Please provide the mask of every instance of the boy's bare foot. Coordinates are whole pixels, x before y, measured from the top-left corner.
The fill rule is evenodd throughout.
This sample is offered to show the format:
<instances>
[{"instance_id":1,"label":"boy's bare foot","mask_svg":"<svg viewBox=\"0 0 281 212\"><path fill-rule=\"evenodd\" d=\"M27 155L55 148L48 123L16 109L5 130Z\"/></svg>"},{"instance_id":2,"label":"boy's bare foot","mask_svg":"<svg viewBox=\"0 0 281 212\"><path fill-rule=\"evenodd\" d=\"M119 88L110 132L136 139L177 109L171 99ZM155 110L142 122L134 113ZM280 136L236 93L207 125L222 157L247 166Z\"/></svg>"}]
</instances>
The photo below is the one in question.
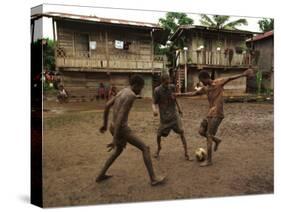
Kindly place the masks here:
<instances>
[{"instance_id":1,"label":"boy's bare foot","mask_svg":"<svg viewBox=\"0 0 281 212\"><path fill-rule=\"evenodd\" d=\"M165 182L166 178L165 176L161 176L157 177L153 180L151 181L151 185L154 186L162 184Z\"/></svg>"},{"instance_id":2,"label":"boy's bare foot","mask_svg":"<svg viewBox=\"0 0 281 212\"><path fill-rule=\"evenodd\" d=\"M216 142L215 140L214 151L217 151L220 143L221 143L221 140L217 140Z\"/></svg>"},{"instance_id":3,"label":"boy's bare foot","mask_svg":"<svg viewBox=\"0 0 281 212\"><path fill-rule=\"evenodd\" d=\"M96 179L96 181L97 183L108 179L112 177L112 175L101 175L103 176L98 176Z\"/></svg>"},{"instance_id":4,"label":"boy's bare foot","mask_svg":"<svg viewBox=\"0 0 281 212\"><path fill-rule=\"evenodd\" d=\"M189 155L186 154L185 157L186 160L188 161L192 161L194 160L190 158Z\"/></svg>"},{"instance_id":5,"label":"boy's bare foot","mask_svg":"<svg viewBox=\"0 0 281 212\"><path fill-rule=\"evenodd\" d=\"M200 167L202 167L211 166L212 164L212 162L205 160L207 161L205 161L201 163L200 162Z\"/></svg>"}]
</instances>

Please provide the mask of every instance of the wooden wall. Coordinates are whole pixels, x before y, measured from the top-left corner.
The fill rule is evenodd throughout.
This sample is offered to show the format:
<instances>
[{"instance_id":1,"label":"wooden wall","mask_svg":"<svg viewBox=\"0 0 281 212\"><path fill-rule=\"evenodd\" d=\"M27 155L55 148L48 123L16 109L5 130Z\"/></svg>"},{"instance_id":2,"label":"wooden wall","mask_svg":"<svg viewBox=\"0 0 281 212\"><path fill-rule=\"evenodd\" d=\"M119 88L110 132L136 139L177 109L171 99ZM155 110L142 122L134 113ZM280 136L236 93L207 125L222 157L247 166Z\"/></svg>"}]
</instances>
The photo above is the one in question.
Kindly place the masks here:
<instances>
[{"instance_id":1,"label":"wooden wall","mask_svg":"<svg viewBox=\"0 0 281 212\"><path fill-rule=\"evenodd\" d=\"M273 49L274 51L273 45L273 41L272 36L271 38L260 40L255 42L254 45L254 49L259 51L260 53L258 64L258 68L261 69L262 72L266 72L271 71L271 69L273 66Z\"/></svg>"},{"instance_id":2,"label":"wooden wall","mask_svg":"<svg viewBox=\"0 0 281 212\"><path fill-rule=\"evenodd\" d=\"M107 86L113 84L120 90L129 85L129 77L135 72L140 73L144 78L145 82L145 86L142 93L144 97L152 97L152 70L161 70L164 68L165 58L159 58L155 59L152 50L152 43L149 30L119 27L110 25L89 24L69 21L61 21L57 20L57 28L58 46L56 61L57 68L62 71L64 84L72 96L83 96L86 98L94 98L97 94L97 90L101 81ZM131 42L128 50L118 49L114 48L115 40ZM96 41L96 50L89 50L89 41Z\"/></svg>"},{"instance_id":3,"label":"wooden wall","mask_svg":"<svg viewBox=\"0 0 281 212\"><path fill-rule=\"evenodd\" d=\"M128 73L114 73L108 74L103 72L97 73L99 72L84 72L66 71L62 71L63 79L63 83L69 92L71 96L79 97L83 97L88 99L95 98L97 94L98 88L101 82L107 87L114 85L117 89L119 91L125 87L129 86L129 77L132 75ZM152 97L152 76L149 72L148 74L139 74L145 79L145 85L141 95L144 97Z\"/></svg>"},{"instance_id":4,"label":"wooden wall","mask_svg":"<svg viewBox=\"0 0 281 212\"><path fill-rule=\"evenodd\" d=\"M246 78L244 77L232 81L225 85L224 88L225 92L223 92L227 95L237 95L242 94L246 92L246 86L247 86L246 82ZM241 74L241 71L237 70L228 70L226 71L216 71L216 78L224 78L229 77L235 75Z\"/></svg>"},{"instance_id":5,"label":"wooden wall","mask_svg":"<svg viewBox=\"0 0 281 212\"><path fill-rule=\"evenodd\" d=\"M257 66L258 70L264 73L268 72L267 73L267 74L263 76L262 87L266 88L267 89L274 89L274 72L273 74L274 68L274 48L273 37L269 37L269 38L256 41L254 44L254 49L258 51L259 51L259 58Z\"/></svg>"},{"instance_id":6,"label":"wooden wall","mask_svg":"<svg viewBox=\"0 0 281 212\"><path fill-rule=\"evenodd\" d=\"M133 29L121 27L105 25L89 24L66 21L57 21L58 42L57 61L57 67L82 67L93 68L130 69L142 69L163 68L164 61L156 60L152 63L154 56L152 50L152 43L150 35L150 30L146 29ZM128 50L116 49L114 45L115 40L131 42ZM89 41L96 41L97 45L95 50L89 50Z\"/></svg>"},{"instance_id":7,"label":"wooden wall","mask_svg":"<svg viewBox=\"0 0 281 212\"><path fill-rule=\"evenodd\" d=\"M247 54L237 54L234 47L239 47L244 46L246 47L245 41L246 37L233 34L219 33L212 34L204 32L205 33L195 32L187 34L189 35L186 38L186 44L184 45L188 47L187 59L190 63L197 64L201 64L220 65L229 66L228 54L226 57L224 53L226 49L233 49L234 51L233 58L230 66L241 66L245 65ZM182 50L180 57L181 57L179 63L184 65L184 53ZM204 46L204 50L198 54L197 49L202 45ZM220 51L217 51L217 47L221 47Z\"/></svg>"}]
</instances>

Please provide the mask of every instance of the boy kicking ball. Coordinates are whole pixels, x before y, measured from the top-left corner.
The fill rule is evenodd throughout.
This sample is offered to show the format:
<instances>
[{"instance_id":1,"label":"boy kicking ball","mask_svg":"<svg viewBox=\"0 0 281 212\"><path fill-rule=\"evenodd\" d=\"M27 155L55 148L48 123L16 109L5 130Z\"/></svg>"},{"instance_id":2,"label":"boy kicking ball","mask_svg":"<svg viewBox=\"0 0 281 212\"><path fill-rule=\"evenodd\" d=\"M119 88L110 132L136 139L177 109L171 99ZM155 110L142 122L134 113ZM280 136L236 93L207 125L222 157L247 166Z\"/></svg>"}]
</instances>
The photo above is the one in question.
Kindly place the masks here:
<instances>
[{"instance_id":1,"label":"boy kicking ball","mask_svg":"<svg viewBox=\"0 0 281 212\"><path fill-rule=\"evenodd\" d=\"M220 143L221 143L221 139L220 139L215 136L218 129L224 117L223 108L223 102L224 104L223 95L223 89L225 84L236 79L243 77L253 77L254 73L252 69L248 69L242 74L226 78L220 78L212 80L208 72L203 70L199 72L199 80L205 85L201 89L193 92L189 92L181 95L190 96L194 96L198 95L207 94L209 104L209 108L208 112L207 117L202 120L199 131L199 134L207 138L207 159L199 165L203 167L212 165L212 142L214 142L214 151L217 151Z\"/></svg>"},{"instance_id":2,"label":"boy kicking ball","mask_svg":"<svg viewBox=\"0 0 281 212\"><path fill-rule=\"evenodd\" d=\"M150 179L151 185L157 185L163 183L165 179L165 177L156 176L153 168L150 153L149 147L140 139L132 132L128 125L128 119L129 113L132 107L135 100L140 93L144 86L144 81L142 77L138 75L133 75L130 80L130 87L125 88L120 91L116 96L107 102L104 113L104 121L103 125L100 129L100 132L103 133L107 130L109 112L111 107L113 107L113 118L112 122L110 126L110 131L113 136L113 142L107 145L110 152L113 148L113 153L108 159L96 179L96 183L107 179L111 177L110 175L106 175L107 171L120 154L121 154L127 143L129 143L137 148L142 151L143 157L144 162L148 172Z\"/></svg>"},{"instance_id":3,"label":"boy kicking ball","mask_svg":"<svg viewBox=\"0 0 281 212\"><path fill-rule=\"evenodd\" d=\"M160 113L160 125L157 134L157 150L154 157L158 159L161 148L161 137L167 137L171 130L180 135L184 150L184 155L186 160L191 160L188 154L187 149L186 139L184 134L184 130L182 125L181 118L178 116L181 115L182 117L182 112L180 107L176 99L175 92L175 86L170 83L170 79L168 74L163 74L161 77L161 85L155 88L154 92L153 103L152 107L154 116L158 115L157 106Z\"/></svg>"}]
</instances>

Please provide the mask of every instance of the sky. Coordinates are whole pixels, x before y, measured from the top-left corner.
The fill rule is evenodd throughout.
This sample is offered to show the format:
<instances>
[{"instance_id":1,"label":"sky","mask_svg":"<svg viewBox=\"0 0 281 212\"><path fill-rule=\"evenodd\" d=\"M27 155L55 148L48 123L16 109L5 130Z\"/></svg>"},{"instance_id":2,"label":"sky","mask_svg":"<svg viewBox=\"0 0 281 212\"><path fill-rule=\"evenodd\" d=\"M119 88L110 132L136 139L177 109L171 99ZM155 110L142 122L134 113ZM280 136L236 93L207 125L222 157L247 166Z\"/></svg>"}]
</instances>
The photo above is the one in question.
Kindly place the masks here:
<instances>
[{"instance_id":1,"label":"sky","mask_svg":"<svg viewBox=\"0 0 281 212\"><path fill-rule=\"evenodd\" d=\"M94 15L98 17L118 19L123 19L127 20L154 23L158 23L159 18L165 17L166 12L160 11L149 11L131 10L117 9L109 8L87 7L69 6L57 5L45 4L43 7L43 12L61 12L82 15ZM41 30L40 24L42 24L42 21L37 21L35 28L35 39L40 38L42 33L44 38L48 38L53 39L52 22L50 18L43 18L43 33ZM258 25L258 21L262 18L252 17L231 16L230 21L240 18L245 18L248 22L248 26L243 26L237 27L242 30L246 30L256 32L261 32ZM200 25L200 15L195 13L186 13L189 17L193 19L195 25ZM33 7L31 10L31 14L40 13L40 7Z\"/></svg>"}]
</instances>

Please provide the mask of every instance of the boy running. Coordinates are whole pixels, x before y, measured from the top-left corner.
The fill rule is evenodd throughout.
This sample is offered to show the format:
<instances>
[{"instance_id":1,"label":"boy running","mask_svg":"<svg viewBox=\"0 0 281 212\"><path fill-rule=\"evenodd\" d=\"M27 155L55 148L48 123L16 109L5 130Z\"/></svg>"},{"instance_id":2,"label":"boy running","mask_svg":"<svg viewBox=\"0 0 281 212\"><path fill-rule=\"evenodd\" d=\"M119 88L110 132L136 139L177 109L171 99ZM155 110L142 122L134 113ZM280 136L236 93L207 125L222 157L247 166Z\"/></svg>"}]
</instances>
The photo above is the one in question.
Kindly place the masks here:
<instances>
[{"instance_id":1,"label":"boy running","mask_svg":"<svg viewBox=\"0 0 281 212\"><path fill-rule=\"evenodd\" d=\"M224 118L223 107L224 100L223 99L223 89L224 85L233 80L243 77L252 77L254 73L252 69L248 69L242 74L226 78L220 78L212 80L208 72L203 70L199 72L199 80L203 83L204 87L201 89L193 92L189 92L181 95L190 96L194 96L199 95L206 94L209 102L209 110L206 118L202 120L199 131L199 134L207 138L207 160L200 164L201 167L212 165L212 142L215 142L214 151L217 151L218 147L221 142L221 140L215 136L219 126Z\"/></svg>"},{"instance_id":2,"label":"boy running","mask_svg":"<svg viewBox=\"0 0 281 212\"><path fill-rule=\"evenodd\" d=\"M128 125L128 118L130 110L132 107L135 100L140 93L144 86L144 82L143 78L138 75L133 75L130 80L130 87L125 88L120 91L115 97L108 101L105 107L104 114L104 122L102 127L100 128L100 132L103 133L107 130L108 117L109 113L111 107L113 107L113 118L112 122L110 126L110 131L113 136L113 140L112 143L108 144L109 152L113 149L113 153L106 162L103 168L96 179L96 183L107 179L112 176L106 175L106 172L116 159L122 152L128 142L129 143L137 148L142 151L143 157L144 162L150 177L151 185L157 185L165 181L165 177L157 177L154 172L151 160L149 147L140 139L132 132Z\"/></svg>"},{"instance_id":3,"label":"boy running","mask_svg":"<svg viewBox=\"0 0 281 212\"><path fill-rule=\"evenodd\" d=\"M154 116L158 116L157 105L160 113L160 125L157 134L157 150L154 157L158 159L161 148L161 137L167 137L171 130L180 135L184 150L184 155L186 160L190 160L187 150L187 146L183 127L179 115L183 115L180 107L176 99L175 94L175 86L170 83L170 78L168 74L163 74L161 77L161 85L155 88L154 92L153 103L152 107Z\"/></svg>"}]
</instances>

